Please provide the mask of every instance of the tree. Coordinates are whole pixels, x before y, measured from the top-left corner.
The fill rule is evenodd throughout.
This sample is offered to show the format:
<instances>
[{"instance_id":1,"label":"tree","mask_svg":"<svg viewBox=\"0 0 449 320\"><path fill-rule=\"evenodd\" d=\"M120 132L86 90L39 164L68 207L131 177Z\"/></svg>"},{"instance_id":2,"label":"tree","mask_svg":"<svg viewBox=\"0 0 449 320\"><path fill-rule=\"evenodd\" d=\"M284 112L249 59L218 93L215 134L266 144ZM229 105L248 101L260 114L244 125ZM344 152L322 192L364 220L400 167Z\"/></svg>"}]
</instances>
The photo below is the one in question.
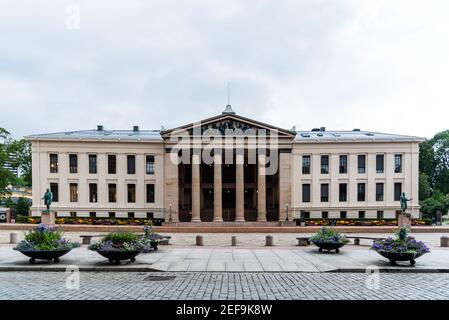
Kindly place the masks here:
<instances>
[{"instance_id":1,"label":"tree","mask_svg":"<svg viewBox=\"0 0 449 320\"><path fill-rule=\"evenodd\" d=\"M8 147L11 141L11 138L9 132L2 128L0 128L0 200L4 198L9 193L7 187L13 179L13 174L8 170L4 166L9 158L9 154Z\"/></svg>"},{"instance_id":2,"label":"tree","mask_svg":"<svg viewBox=\"0 0 449 320\"><path fill-rule=\"evenodd\" d=\"M421 208L421 212L422 212L424 216L430 217L435 216L438 211L439 211L444 215L448 213L449 207L449 197L443 194L443 193L439 191L435 191L432 196L432 197L426 199L422 201L420 201Z\"/></svg>"},{"instance_id":3,"label":"tree","mask_svg":"<svg viewBox=\"0 0 449 320\"><path fill-rule=\"evenodd\" d=\"M424 200L430 197L432 192L431 193L431 189L429 179L426 173L420 173L419 176L419 200Z\"/></svg>"},{"instance_id":4,"label":"tree","mask_svg":"<svg viewBox=\"0 0 449 320\"><path fill-rule=\"evenodd\" d=\"M31 147L30 143L22 139L23 140L17 140L12 142L9 146L9 152L13 157L15 159L12 163L13 166L18 168L21 174L18 184L22 184L25 186L32 186L32 166Z\"/></svg>"},{"instance_id":5,"label":"tree","mask_svg":"<svg viewBox=\"0 0 449 320\"><path fill-rule=\"evenodd\" d=\"M15 216L21 215L24 216L28 216L30 207L30 202L27 198L21 197L17 200L17 202L14 206L14 212Z\"/></svg>"}]
</instances>

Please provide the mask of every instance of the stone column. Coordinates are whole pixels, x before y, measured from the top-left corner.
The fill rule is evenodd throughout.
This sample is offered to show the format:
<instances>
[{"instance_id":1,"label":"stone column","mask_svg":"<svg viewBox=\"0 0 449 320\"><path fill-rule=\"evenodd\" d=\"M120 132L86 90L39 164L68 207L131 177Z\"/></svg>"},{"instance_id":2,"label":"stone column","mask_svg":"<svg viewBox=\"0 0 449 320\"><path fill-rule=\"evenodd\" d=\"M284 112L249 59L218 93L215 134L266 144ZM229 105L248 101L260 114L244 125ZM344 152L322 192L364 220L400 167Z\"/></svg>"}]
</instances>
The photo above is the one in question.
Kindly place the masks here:
<instances>
[{"instance_id":1,"label":"stone column","mask_svg":"<svg viewBox=\"0 0 449 320\"><path fill-rule=\"evenodd\" d=\"M258 216L257 221L265 222L266 220L266 181L265 170L266 172L265 164L266 158L264 154L260 154L259 156L258 154L258 193L257 191L258 199Z\"/></svg>"},{"instance_id":2,"label":"stone column","mask_svg":"<svg viewBox=\"0 0 449 320\"><path fill-rule=\"evenodd\" d=\"M244 155L242 154L238 154L237 152L236 159L236 220L237 222L241 222L245 221L244 212Z\"/></svg>"},{"instance_id":3,"label":"stone column","mask_svg":"<svg viewBox=\"0 0 449 320\"><path fill-rule=\"evenodd\" d=\"M165 222L169 222L171 214L171 222L179 222L179 193L178 170L178 163L175 161L177 157L176 155L169 152L164 154L164 173L165 193L164 197L165 215L164 213Z\"/></svg>"},{"instance_id":4,"label":"stone column","mask_svg":"<svg viewBox=\"0 0 449 320\"><path fill-rule=\"evenodd\" d=\"M289 221L293 221L293 212L291 212L291 182L292 178L291 171L291 153L280 152L279 157L279 217L279 221L282 222L286 221L286 210L288 205L289 211L288 215Z\"/></svg>"},{"instance_id":5,"label":"stone column","mask_svg":"<svg viewBox=\"0 0 449 320\"><path fill-rule=\"evenodd\" d=\"M192 218L191 222L199 222L201 221L200 212L200 159L201 159L199 154L194 153L192 156Z\"/></svg>"},{"instance_id":6,"label":"stone column","mask_svg":"<svg viewBox=\"0 0 449 320\"><path fill-rule=\"evenodd\" d=\"M214 154L214 222L223 222L222 205L222 157L221 153L217 154Z\"/></svg>"}]
</instances>

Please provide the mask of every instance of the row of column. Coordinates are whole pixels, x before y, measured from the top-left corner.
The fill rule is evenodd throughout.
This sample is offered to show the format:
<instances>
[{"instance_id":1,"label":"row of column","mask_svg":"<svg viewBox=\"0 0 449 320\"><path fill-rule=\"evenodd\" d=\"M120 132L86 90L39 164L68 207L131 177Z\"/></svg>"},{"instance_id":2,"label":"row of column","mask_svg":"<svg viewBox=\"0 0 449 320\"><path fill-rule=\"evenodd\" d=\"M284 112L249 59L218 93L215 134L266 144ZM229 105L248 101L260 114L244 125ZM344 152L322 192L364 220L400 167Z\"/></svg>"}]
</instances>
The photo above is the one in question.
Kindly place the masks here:
<instances>
[{"instance_id":1,"label":"row of column","mask_svg":"<svg viewBox=\"0 0 449 320\"><path fill-rule=\"evenodd\" d=\"M200 211L201 211L200 202L200 196L201 192L200 181L200 165L201 157L197 154L192 154L192 222L201 222ZM236 217L235 221L240 222L245 221L244 212L244 154L236 154ZM218 154L214 156L214 222L223 222L222 211L222 156ZM258 211L258 221L265 222L266 220L266 196L265 155L258 155L258 190L257 195L258 199L257 203Z\"/></svg>"}]
</instances>

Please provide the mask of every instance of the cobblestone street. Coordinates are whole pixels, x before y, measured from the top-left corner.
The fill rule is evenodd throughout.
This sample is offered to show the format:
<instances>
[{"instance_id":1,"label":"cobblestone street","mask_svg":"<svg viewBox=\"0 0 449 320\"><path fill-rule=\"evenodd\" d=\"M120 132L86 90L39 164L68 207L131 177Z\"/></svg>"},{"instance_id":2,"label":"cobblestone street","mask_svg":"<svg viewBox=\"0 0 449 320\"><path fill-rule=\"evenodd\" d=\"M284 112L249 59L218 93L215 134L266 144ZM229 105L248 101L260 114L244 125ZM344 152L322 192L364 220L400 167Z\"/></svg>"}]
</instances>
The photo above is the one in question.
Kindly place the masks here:
<instances>
[{"instance_id":1,"label":"cobblestone street","mask_svg":"<svg viewBox=\"0 0 449 320\"><path fill-rule=\"evenodd\" d=\"M196 300L223 300L227 299L260 300L274 299L287 300L347 299L351 300L378 299L427 299L431 300L449 299L449 274L437 273L381 273L378 289L370 280L367 285L368 274L360 273L166 273L82 272L80 276L80 289L67 289L66 282L68 274L61 272L1 272L0 277L0 299L84 299L93 300L112 299L175 300L179 299Z\"/></svg>"}]
</instances>

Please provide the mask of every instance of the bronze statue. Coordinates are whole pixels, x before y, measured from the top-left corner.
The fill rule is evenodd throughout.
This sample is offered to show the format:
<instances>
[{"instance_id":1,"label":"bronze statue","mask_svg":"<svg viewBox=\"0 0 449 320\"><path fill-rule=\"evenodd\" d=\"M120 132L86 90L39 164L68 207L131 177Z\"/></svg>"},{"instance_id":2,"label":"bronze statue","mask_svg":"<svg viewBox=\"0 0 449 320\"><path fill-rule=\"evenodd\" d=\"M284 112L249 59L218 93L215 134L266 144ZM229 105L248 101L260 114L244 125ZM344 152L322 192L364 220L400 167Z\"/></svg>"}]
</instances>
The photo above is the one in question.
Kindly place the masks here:
<instances>
[{"instance_id":1,"label":"bronze statue","mask_svg":"<svg viewBox=\"0 0 449 320\"><path fill-rule=\"evenodd\" d=\"M400 195L400 200L401 210L403 214L405 214L408 207L407 202L413 200L411 199L407 199L407 198L405 194L406 193L402 193L401 197Z\"/></svg>"},{"instance_id":2,"label":"bronze statue","mask_svg":"<svg viewBox=\"0 0 449 320\"><path fill-rule=\"evenodd\" d=\"M47 212L50 212L50 207L53 199L53 195L49 188L47 189L45 193L43 198L44 202L47 207Z\"/></svg>"}]
</instances>

